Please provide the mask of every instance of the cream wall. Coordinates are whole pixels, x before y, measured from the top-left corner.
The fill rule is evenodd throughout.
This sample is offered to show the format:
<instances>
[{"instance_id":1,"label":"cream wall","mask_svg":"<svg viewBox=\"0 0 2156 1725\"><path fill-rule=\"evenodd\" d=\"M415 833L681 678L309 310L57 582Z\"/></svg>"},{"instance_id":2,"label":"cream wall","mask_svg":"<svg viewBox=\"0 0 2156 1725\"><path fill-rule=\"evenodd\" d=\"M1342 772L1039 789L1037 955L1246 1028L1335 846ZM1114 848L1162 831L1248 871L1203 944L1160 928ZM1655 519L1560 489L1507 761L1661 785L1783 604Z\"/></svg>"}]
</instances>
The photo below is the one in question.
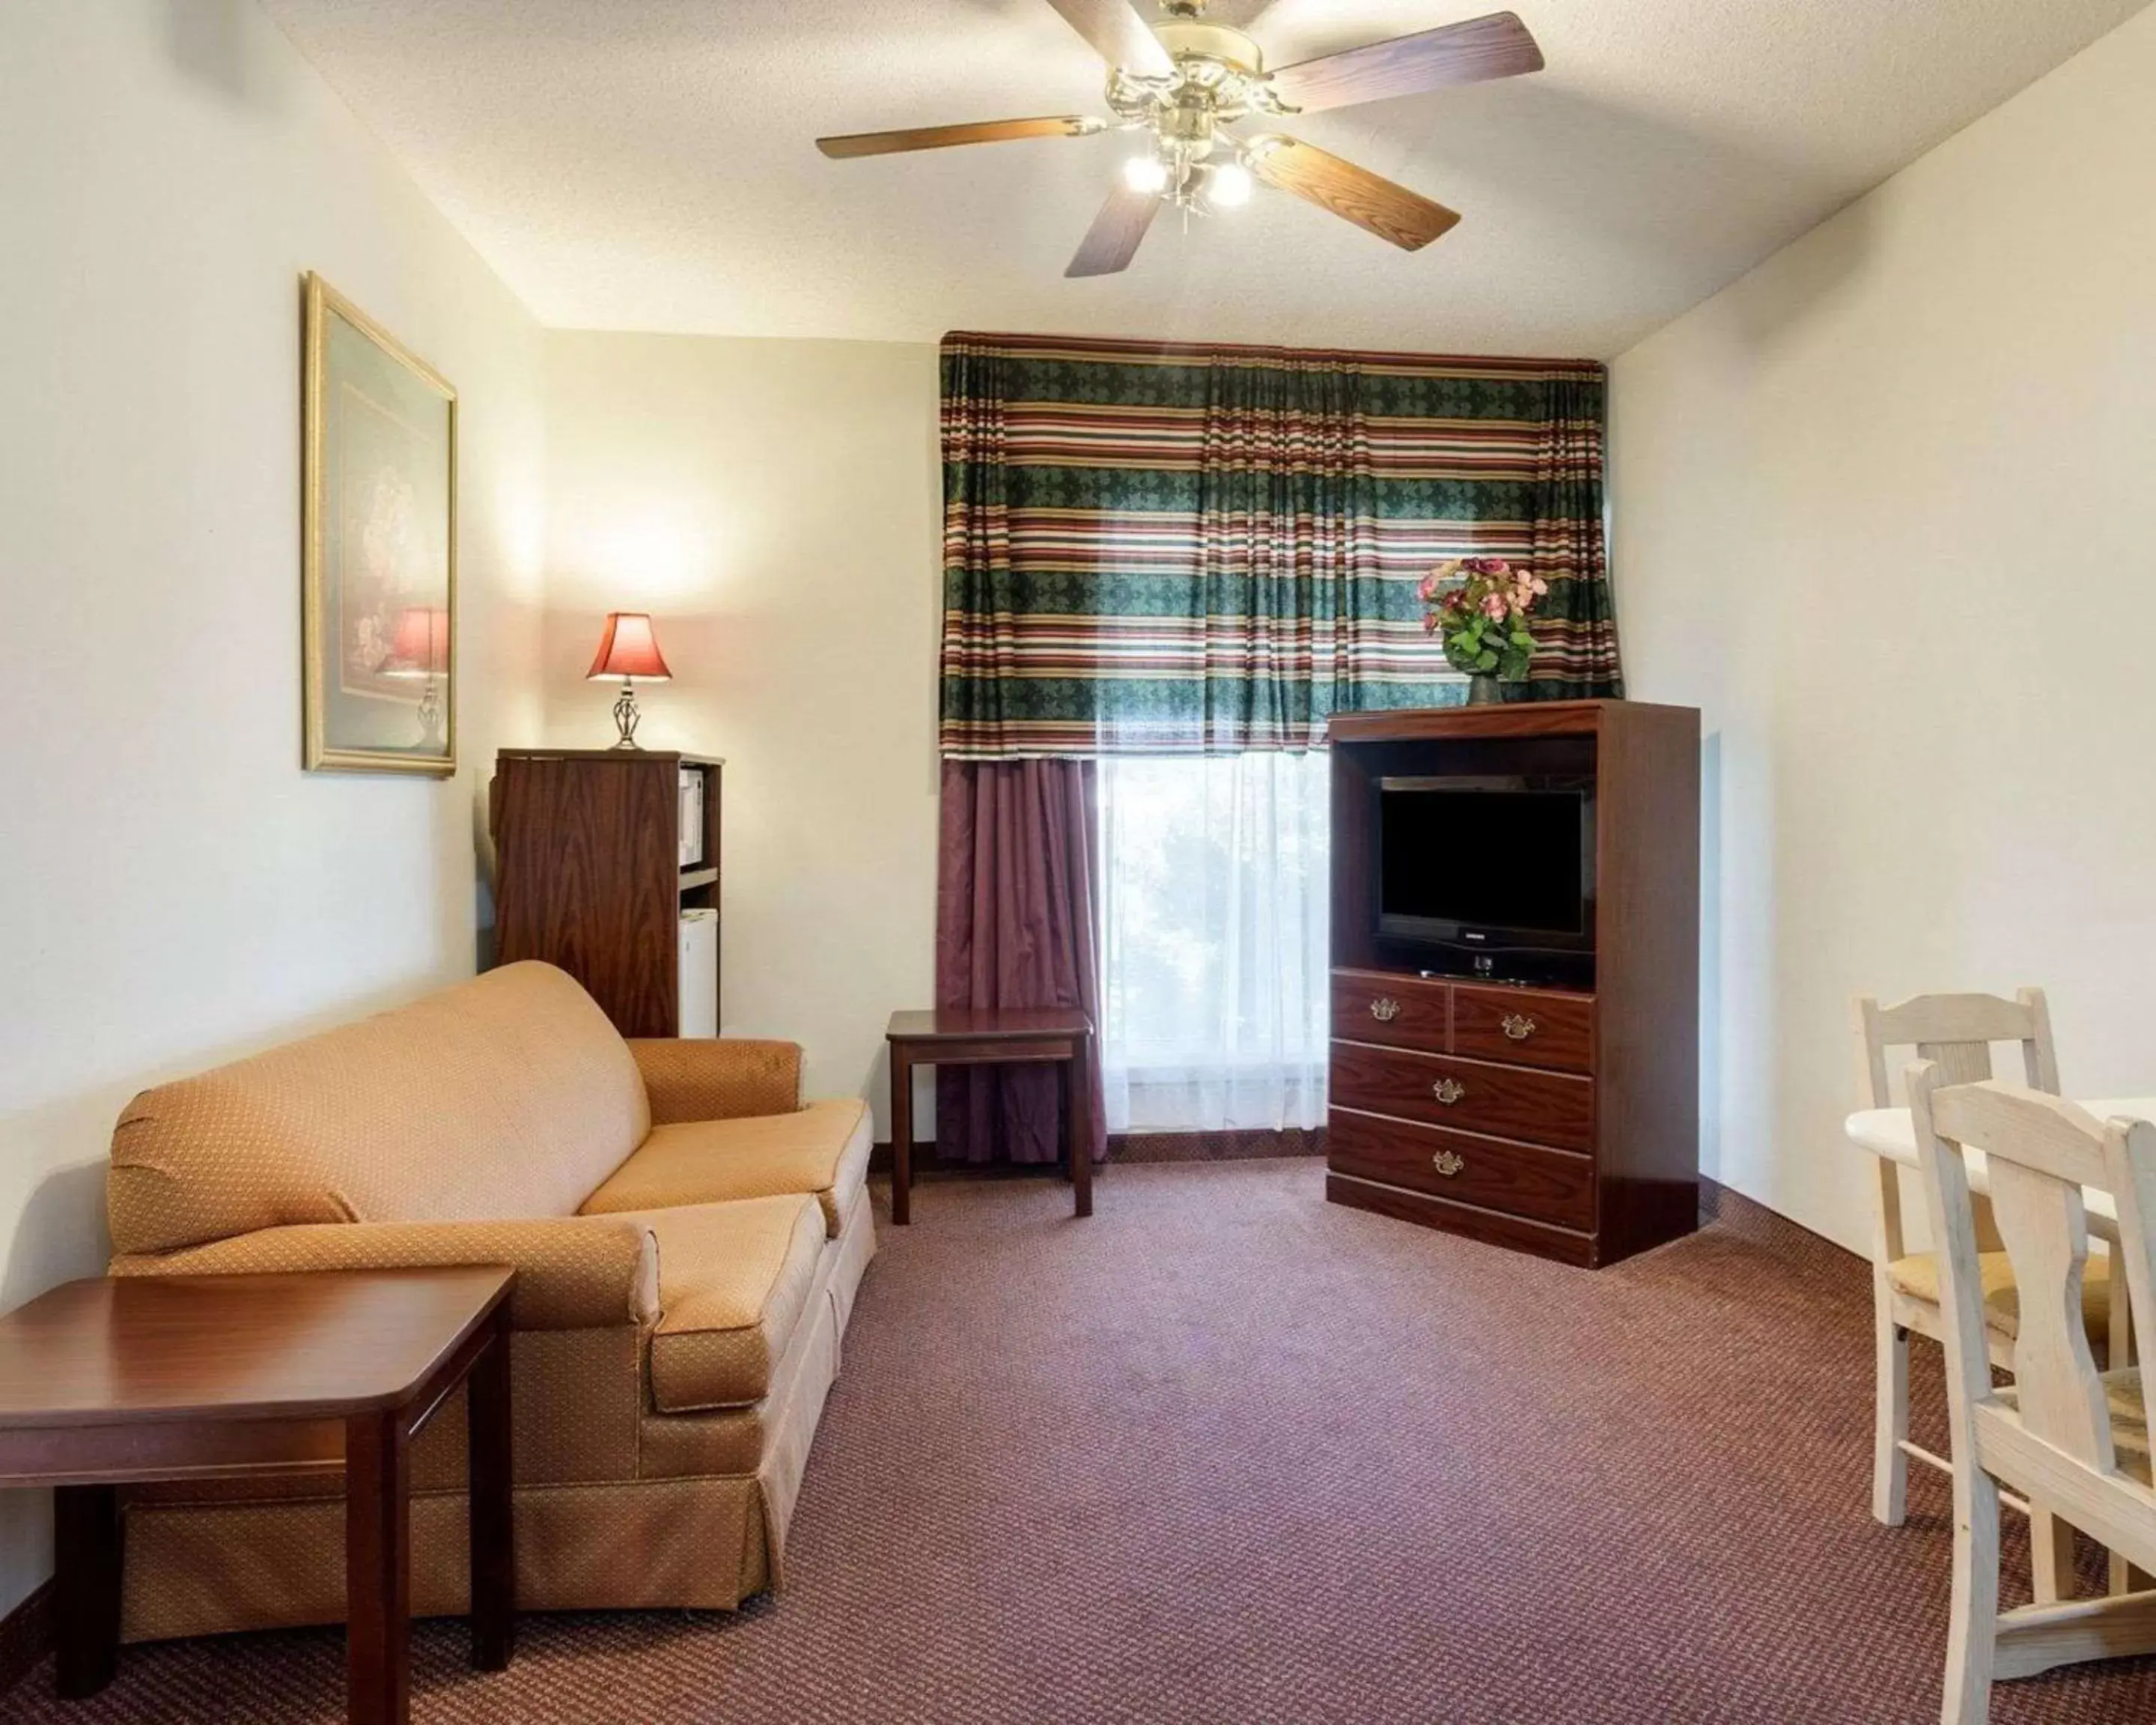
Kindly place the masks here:
<instances>
[{"instance_id":1,"label":"cream wall","mask_svg":"<svg viewBox=\"0 0 2156 1725\"><path fill-rule=\"evenodd\" d=\"M640 741L726 757L722 891L724 1029L802 1041L813 1093L870 1096L887 1134L883 1029L893 1009L930 1004L932 987L937 765L935 745L941 514L936 350L923 345L555 333L547 336L548 600L546 643L548 736L556 746L610 743L612 686L583 681L607 610L650 610L675 681L646 690Z\"/></svg>"},{"instance_id":2,"label":"cream wall","mask_svg":"<svg viewBox=\"0 0 2156 1725\"><path fill-rule=\"evenodd\" d=\"M2155 684L2156 547L2148 511L2156 436L2156 12L2146 12L1615 363L1612 436L1615 570L1630 693L1703 706L1707 734L1706 1170L1852 1247L1866 1237L1856 1166L1837 1132L1853 1086L1848 997L2041 983L2051 991L2067 1090L2086 1095L2156 1092Z\"/></svg>"},{"instance_id":3,"label":"cream wall","mask_svg":"<svg viewBox=\"0 0 2156 1725\"><path fill-rule=\"evenodd\" d=\"M462 747L467 764L536 732L543 444L538 328L249 0L31 0L0 9L0 1309L104 1261L103 1158L113 1117L135 1089L470 973L483 901L474 856L478 772L470 763L449 783L301 773L299 765L299 277L315 267L444 370L462 392ZM0 1497L0 1610L12 1604L49 1566L43 1497Z\"/></svg>"}]
</instances>

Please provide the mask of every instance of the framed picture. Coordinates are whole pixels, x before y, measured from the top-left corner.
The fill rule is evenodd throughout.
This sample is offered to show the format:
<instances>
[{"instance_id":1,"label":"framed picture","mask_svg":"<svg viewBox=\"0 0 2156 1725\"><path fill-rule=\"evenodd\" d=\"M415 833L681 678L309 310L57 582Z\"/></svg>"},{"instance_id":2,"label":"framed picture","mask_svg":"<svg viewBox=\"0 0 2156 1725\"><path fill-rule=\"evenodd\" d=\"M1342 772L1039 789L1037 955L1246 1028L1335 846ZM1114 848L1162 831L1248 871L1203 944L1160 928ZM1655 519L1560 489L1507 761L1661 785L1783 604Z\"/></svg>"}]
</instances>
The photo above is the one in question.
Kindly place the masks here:
<instances>
[{"instance_id":1,"label":"framed picture","mask_svg":"<svg viewBox=\"0 0 2156 1725\"><path fill-rule=\"evenodd\" d=\"M315 275L307 276L305 305L303 641L305 768L309 770L383 771L448 775L455 772L457 393L452 385Z\"/></svg>"}]
</instances>

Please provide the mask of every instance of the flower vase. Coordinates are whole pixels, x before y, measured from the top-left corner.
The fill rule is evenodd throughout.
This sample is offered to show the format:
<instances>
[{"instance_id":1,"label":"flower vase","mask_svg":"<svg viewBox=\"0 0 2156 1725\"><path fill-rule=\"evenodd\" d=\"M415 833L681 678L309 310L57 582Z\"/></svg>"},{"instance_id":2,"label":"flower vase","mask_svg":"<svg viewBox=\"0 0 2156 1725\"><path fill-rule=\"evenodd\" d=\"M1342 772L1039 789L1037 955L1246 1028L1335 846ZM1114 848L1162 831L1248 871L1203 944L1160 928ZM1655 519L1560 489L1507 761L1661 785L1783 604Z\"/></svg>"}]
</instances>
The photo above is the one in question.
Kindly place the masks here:
<instances>
[{"instance_id":1,"label":"flower vase","mask_svg":"<svg viewBox=\"0 0 2156 1725\"><path fill-rule=\"evenodd\" d=\"M1500 677L1491 674L1471 674L1469 679L1467 704L1471 706L1500 704L1504 701Z\"/></svg>"}]
</instances>

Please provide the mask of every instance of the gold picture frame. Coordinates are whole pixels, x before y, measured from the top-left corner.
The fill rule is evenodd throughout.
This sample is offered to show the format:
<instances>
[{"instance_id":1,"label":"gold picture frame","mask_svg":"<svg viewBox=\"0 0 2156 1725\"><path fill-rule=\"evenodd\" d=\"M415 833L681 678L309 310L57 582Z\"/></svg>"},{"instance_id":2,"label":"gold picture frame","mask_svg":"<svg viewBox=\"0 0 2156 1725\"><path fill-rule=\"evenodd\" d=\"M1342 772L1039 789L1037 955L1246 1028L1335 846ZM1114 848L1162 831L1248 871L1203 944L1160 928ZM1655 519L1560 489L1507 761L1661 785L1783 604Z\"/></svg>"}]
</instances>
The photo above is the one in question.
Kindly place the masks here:
<instances>
[{"instance_id":1,"label":"gold picture frame","mask_svg":"<svg viewBox=\"0 0 2156 1725\"><path fill-rule=\"evenodd\" d=\"M456 771L457 391L445 378L311 271L305 281L302 642L305 769L451 775Z\"/></svg>"}]
</instances>

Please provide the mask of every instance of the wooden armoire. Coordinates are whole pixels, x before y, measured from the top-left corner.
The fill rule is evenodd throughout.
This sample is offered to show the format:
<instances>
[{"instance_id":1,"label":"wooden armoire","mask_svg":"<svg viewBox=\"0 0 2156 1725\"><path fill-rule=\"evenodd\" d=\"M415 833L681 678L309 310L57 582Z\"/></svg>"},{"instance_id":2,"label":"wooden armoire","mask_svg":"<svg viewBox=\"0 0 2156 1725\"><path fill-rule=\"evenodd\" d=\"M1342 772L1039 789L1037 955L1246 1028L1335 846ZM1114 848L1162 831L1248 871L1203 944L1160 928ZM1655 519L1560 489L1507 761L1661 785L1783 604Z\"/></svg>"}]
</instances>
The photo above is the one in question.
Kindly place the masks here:
<instances>
[{"instance_id":1,"label":"wooden armoire","mask_svg":"<svg viewBox=\"0 0 2156 1725\"><path fill-rule=\"evenodd\" d=\"M1337 716L1332 722L1332 1026L1327 1195L1332 1200L1589 1267L1611 1263L1694 1230L1697 1224L1700 724L1697 711L1623 701L1507 704ZM1431 781L1562 783L1590 793L1585 926L1574 949L1538 966L1532 955L1440 952L1389 938L1378 912L1381 787ZM1506 855L1471 856L1481 836L1471 824L1444 834L1481 868L1506 870Z\"/></svg>"}]
</instances>

